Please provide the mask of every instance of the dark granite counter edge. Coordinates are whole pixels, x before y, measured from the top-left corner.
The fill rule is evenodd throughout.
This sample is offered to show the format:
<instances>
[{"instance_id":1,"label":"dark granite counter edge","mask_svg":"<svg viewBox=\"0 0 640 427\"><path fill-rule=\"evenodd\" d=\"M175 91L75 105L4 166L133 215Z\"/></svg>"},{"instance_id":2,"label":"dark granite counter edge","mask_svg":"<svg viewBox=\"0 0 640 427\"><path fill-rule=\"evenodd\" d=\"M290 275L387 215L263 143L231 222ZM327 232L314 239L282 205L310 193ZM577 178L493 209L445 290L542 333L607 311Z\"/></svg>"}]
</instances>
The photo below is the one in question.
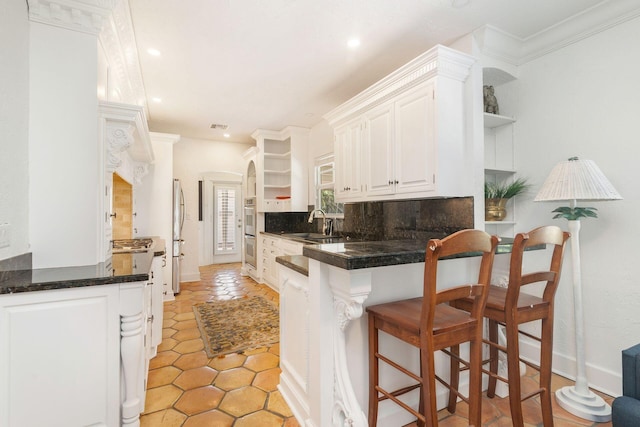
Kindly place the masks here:
<instances>
[{"instance_id":1,"label":"dark granite counter edge","mask_svg":"<svg viewBox=\"0 0 640 427\"><path fill-rule=\"evenodd\" d=\"M138 271L122 275L112 275L112 259L92 266L66 267L42 269L33 270L29 268L11 271L10 274L4 274L3 279L0 283L0 295L59 289L66 289L122 283L129 283L149 280L149 271L154 257L166 254L165 240L155 237L152 247L146 252L132 254L128 253L120 254L114 254L115 257L122 255L132 256L136 258L135 262L139 265Z\"/></svg>"},{"instance_id":2,"label":"dark granite counter edge","mask_svg":"<svg viewBox=\"0 0 640 427\"><path fill-rule=\"evenodd\" d=\"M61 289L67 289L114 284L136 282L144 281L149 279L149 274L139 274L124 276L114 276L90 279L86 279L66 280L55 282L35 283L31 282L31 271L19 272L24 273L22 281L18 276L16 280L22 283L27 283L29 284L16 286L6 285L0 286L0 295L50 290ZM29 278L26 277L28 274Z\"/></svg>"},{"instance_id":3,"label":"dark granite counter edge","mask_svg":"<svg viewBox=\"0 0 640 427\"><path fill-rule=\"evenodd\" d=\"M301 255L288 255L286 256L280 256L276 257L276 262L285 266L303 275L308 276L308 266L309 258L305 256Z\"/></svg>"},{"instance_id":4,"label":"dark granite counter edge","mask_svg":"<svg viewBox=\"0 0 640 427\"><path fill-rule=\"evenodd\" d=\"M351 256L347 253L339 253L323 250L321 245L308 245L303 248L303 255L309 258L343 269L349 270L415 263L424 262L426 251L426 241L423 249L402 251L398 249L396 241L392 246L391 243L389 249L386 253L384 249L376 253L360 254ZM511 253L513 245L513 238L502 238L502 241L496 249L496 254L506 254ZM480 253L470 253L472 252L446 258L447 259L462 258L480 256ZM535 250L544 249L544 245L529 248L526 250Z\"/></svg>"}]
</instances>

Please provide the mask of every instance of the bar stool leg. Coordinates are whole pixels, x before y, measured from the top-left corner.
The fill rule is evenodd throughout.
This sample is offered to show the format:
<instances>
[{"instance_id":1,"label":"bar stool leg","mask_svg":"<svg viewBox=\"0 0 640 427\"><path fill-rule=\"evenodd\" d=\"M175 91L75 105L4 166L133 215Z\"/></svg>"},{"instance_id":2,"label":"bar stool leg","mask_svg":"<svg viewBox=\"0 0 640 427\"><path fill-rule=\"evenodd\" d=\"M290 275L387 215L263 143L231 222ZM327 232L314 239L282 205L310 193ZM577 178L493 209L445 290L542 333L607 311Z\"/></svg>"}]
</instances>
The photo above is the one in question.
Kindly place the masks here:
<instances>
[{"instance_id":1,"label":"bar stool leg","mask_svg":"<svg viewBox=\"0 0 640 427\"><path fill-rule=\"evenodd\" d=\"M435 393L435 375L434 352L432 347L423 344L421 354L421 370L423 373L423 382L421 390L422 392L422 399L424 403L424 413L426 420L426 425L431 426L438 426L438 420Z\"/></svg>"},{"instance_id":2,"label":"bar stool leg","mask_svg":"<svg viewBox=\"0 0 640 427\"><path fill-rule=\"evenodd\" d=\"M482 344L481 337L479 337L470 343L470 359L469 382L469 425L477 427L481 427L481 423L482 377Z\"/></svg>"},{"instance_id":3,"label":"bar stool leg","mask_svg":"<svg viewBox=\"0 0 640 427\"><path fill-rule=\"evenodd\" d=\"M551 384L552 370L551 372L552 358L553 328L553 319L542 319L541 342L540 365L540 379L539 384L543 391L540 396L541 405L543 420L544 427L553 427L552 402ZM554 313L551 308L550 313Z\"/></svg>"},{"instance_id":4,"label":"bar stool leg","mask_svg":"<svg viewBox=\"0 0 640 427\"><path fill-rule=\"evenodd\" d=\"M524 427L521 401L521 384L519 364L519 340L517 324L513 322L506 321L506 326L507 346L508 350L507 354L508 372L509 400L513 427Z\"/></svg>"},{"instance_id":5,"label":"bar stool leg","mask_svg":"<svg viewBox=\"0 0 640 427\"><path fill-rule=\"evenodd\" d=\"M452 355L450 358L450 386L453 390L458 391L459 383L459 379L460 363L456 357L459 357L459 345L456 345L449 348ZM447 408L450 413L455 413L456 409L457 401L457 395L450 391L449 396L448 404Z\"/></svg>"},{"instance_id":6,"label":"bar stool leg","mask_svg":"<svg viewBox=\"0 0 640 427\"><path fill-rule=\"evenodd\" d=\"M490 345L489 350L490 362L489 369L492 374L497 375L498 370L499 358L499 351L495 345ZM489 334L489 341L492 343L498 344L498 323L493 320L489 320L488 324ZM491 398L495 397L495 392L497 384L497 380L494 376L490 375L488 381L487 397Z\"/></svg>"},{"instance_id":7,"label":"bar stool leg","mask_svg":"<svg viewBox=\"0 0 640 427\"><path fill-rule=\"evenodd\" d=\"M370 316L368 321L369 327L368 331L369 335L369 404L368 415L369 427L375 427L377 423L378 409L378 394L376 387L378 384L378 377L379 361L376 355L378 352L378 332L375 326L375 321L373 316Z\"/></svg>"}]
</instances>

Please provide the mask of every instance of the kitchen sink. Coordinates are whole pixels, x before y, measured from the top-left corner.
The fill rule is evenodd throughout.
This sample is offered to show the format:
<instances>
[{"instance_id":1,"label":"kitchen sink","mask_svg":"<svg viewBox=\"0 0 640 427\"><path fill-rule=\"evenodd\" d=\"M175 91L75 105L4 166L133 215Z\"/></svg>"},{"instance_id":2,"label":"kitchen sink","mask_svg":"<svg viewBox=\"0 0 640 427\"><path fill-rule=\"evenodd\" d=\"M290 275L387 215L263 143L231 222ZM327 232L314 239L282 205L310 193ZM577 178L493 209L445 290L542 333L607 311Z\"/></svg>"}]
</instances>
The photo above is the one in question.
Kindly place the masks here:
<instances>
[{"instance_id":1,"label":"kitchen sink","mask_svg":"<svg viewBox=\"0 0 640 427\"><path fill-rule=\"evenodd\" d=\"M297 237L303 239L311 240L320 239L330 238L334 238L337 236L329 236L319 233L288 233L284 235L286 236Z\"/></svg>"},{"instance_id":2,"label":"kitchen sink","mask_svg":"<svg viewBox=\"0 0 640 427\"><path fill-rule=\"evenodd\" d=\"M344 238L337 236L329 236L319 233L285 233L281 236L287 238L296 240L300 240L304 241L308 243L320 244L331 243L335 243L344 241Z\"/></svg>"}]
</instances>

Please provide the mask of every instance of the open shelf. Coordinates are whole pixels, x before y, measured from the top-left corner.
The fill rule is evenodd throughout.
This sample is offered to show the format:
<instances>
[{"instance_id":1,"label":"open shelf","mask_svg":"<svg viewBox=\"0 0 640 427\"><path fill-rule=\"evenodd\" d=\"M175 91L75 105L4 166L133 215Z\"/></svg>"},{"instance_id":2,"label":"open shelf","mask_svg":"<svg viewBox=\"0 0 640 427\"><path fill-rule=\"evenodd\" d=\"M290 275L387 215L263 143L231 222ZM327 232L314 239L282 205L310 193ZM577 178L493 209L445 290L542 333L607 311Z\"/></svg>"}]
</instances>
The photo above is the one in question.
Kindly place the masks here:
<instances>
[{"instance_id":1,"label":"open shelf","mask_svg":"<svg viewBox=\"0 0 640 427\"><path fill-rule=\"evenodd\" d=\"M510 124L515 123L515 118L501 115L488 113L484 113L484 128L494 128Z\"/></svg>"}]
</instances>

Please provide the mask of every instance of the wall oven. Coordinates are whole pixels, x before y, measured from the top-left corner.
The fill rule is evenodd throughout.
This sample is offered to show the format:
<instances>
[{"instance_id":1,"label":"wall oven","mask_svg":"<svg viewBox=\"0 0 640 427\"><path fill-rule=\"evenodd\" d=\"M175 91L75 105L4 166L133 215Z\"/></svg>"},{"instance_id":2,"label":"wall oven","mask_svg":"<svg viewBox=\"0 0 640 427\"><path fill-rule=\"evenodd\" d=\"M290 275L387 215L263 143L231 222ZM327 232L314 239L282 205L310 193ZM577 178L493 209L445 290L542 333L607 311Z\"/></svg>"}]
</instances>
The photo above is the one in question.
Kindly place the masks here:
<instances>
[{"instance_id":1,"label":"wall oven","mask_svg":"<svg viewBox=\"0 0 640 427\"><path fill-rule=\"evenodd\" d=\"M245 250L245 263L250 265L256 268L256 255L257 249L256 244L256 240L255 236L247 235L244 236Z\"/></svg>"},{"instance_id":2,"label":"wall oven","mask_svg":"<svg viewBox=\"0 0 640 427\"><path fill-rule=\"evenodd\" d=\"M245 253L244 255L245 263L250 265L256 268L256 263L257 249L255 236L257 227L256 209L255 205L256 201L256 197L250 197L245 199L244 204L244 241Z\"/></svg>"},{"instance_id":3,"label":"wall oven","mask_svg":"<svg viewBox=\"0 0 640 427\"><path fill-rule=\"evenodd\" d=\"M256 215L255 198L246 198L244 205L244 234L254 236L256 235Z\"/></svg>"}]
</instances>

